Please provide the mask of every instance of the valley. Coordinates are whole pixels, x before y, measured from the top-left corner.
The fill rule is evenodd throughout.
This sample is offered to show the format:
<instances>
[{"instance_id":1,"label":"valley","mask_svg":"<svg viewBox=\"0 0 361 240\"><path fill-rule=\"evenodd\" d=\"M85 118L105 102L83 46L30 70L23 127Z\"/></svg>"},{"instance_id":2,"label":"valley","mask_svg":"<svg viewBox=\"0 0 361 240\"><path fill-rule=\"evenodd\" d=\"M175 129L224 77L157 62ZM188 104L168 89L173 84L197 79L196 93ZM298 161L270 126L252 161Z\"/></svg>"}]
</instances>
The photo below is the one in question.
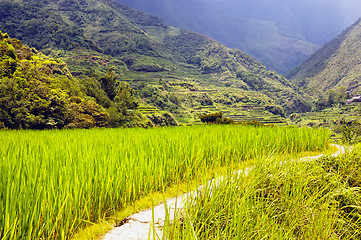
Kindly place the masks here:
<instances>
[{"instance_id":1,"label":"valley","mask_svg":"<svg viewBox=\"0 0 361 240\"><path fill-rule=\"evenodd\" d=\"M127 227L134 214L162 203L165 209L167 200L192 192L192 197L185 199L181 209L158 219L146 220L146 239L359 239L361 235L361 181L361 121L361 59L361 19L357 20L361 4L354 0L337 1L315 0L256 0L252 2L229 0L156 0L152 1L134 0L0 0L0 240L31 240L46 239L99 240L114 227ZM347 151L336 155L335 143ZM157 235L156 225L161 226L162 237Z\"/></svg>"},{"instance_id":2,"label":"valley","mask_svg":"<svg viewBox=\"0 0 361 240\"><path fill-rule=\"evenodd\" d=\"M130 8L115 2L103 2L96 0L80 2L75 1L43 2L36 4L26 1L0 1L1 22L0 28L11 36L20 39L24 43L53 58L58 59L66 63L72 79L76 81L82 91L83 97L92 99L103 108L103 113L109 118L103 125L112 126L144 126L187 125L200 124L199 115L215 112L220 112L236 121L256 121L268 124L293 124L285 116L294 113L301 113L318 110L317 105L332 87L336 90L343 86L346 90L355 89L353 94L357 94L357 72L357 57L347 57L339 54L347 54L351 49L335 49L343 44L346 36L341 36L328 43L303 64L291 71L287 76L289 80L273 71L268 70L264 65L241 51L228 48L206 36L169 26L160 18ZM127 106L114 101L116 85L121 83L130 87L129 93L135 104ZM322 63L328 60L321 56L336 53L335 64L327 66ZM319 72L321 69L310 69L314 66L323 66L323 75L313 76L313 72ZM348 40L347 46L355 47L357 35ZM6 127L16 126L5 122L9 121L3 117L0 121ZM357 22L348 29L354 34ZM78 126L94 126L94 123L85 123ZM348 76L338 83L341 74ZM343 106L346 99L337 102ZM34 31L36 25L43 26ZM121 108L127 109L121 113ZM261 28L258 32L264 32Z\"/></svg>"}]
</instances>

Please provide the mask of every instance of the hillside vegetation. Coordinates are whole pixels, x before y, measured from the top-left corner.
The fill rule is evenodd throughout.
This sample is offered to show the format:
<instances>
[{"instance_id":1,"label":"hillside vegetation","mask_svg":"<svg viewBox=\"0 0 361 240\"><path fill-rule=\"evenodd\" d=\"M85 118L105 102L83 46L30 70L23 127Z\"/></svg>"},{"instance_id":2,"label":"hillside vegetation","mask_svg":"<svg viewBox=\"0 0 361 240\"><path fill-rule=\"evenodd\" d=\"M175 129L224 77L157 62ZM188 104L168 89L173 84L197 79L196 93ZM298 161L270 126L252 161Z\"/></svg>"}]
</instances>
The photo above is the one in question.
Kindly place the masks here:
<instances>
[{"instance_id":1,"label":"hillside vegetation","mask_svg":"<svg viewBox=\"0 0 361 240\"><path fill-rule=\"evenodd\" d=\"M360 19L336 38L328 43L313 55L305 62L290 73L289 78L296 84L312 95L326 95L327 91L331 89L337 90L338 88L343 87L347 90L356 92L360 90L361 70L361 64L360 60L361 50L361 21Z\"/></svg>"},{"instance_id":2,"label":"hillside vegetation","mask_svg":"<svg viewBox=\"0 0 361 240\"><path fill-rule=\"evenodd\" d=\"M117 80L128 83L133 90L138 103L138 111L145 115L152 115L155 122L164 122L164 114L171 112L180 123L198 123L198 114L219 111L223 111L226 115L233 116L237 119L264 119L278 122L280 118L267 110L264 106L283 107L286 112L295 111L305 111L310 109L310 98L298 91L288 80L274 72L268 70L260 63L238 50L228 48L205 36L168 26L157 17L140 12L109 0L28 1L15 1L1 0L0 5L0 29L11 36L19 39L31 47L35 47L42 52L65 62L73 76L78 77L86 89L86 93L104 107L109 109L109 102L93 91L94 81L89 81L90 77L106 75L111 68ZM111 101L113 96L108 94Z\"/></svg>"}]
</instances>

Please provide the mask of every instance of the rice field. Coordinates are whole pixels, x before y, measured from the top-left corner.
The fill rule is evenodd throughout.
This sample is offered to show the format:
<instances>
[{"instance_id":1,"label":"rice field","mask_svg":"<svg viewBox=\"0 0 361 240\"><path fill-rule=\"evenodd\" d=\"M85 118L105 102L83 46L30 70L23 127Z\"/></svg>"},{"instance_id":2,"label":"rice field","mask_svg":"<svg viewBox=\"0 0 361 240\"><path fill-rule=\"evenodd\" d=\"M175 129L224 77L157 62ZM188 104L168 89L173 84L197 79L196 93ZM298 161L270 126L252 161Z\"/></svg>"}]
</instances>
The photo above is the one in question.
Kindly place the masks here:
<instances>
[{"instance_id":1,"label":"rice field","mask_svg":"<svg viewBox=\"0 0 361 240\"><path fill-rule=\"evenodd\" d=\"M328 146L330 134L328 130L320 129L276 127L235 126L203 126L145 129L106 129L51 131L0 131L0 239L68 239L79 229L105 218L124 208L136 200L152 192L164 190L169 186L188 181L206 174L213 169L224 167L235 169L240 163L253 159L289 153L294 154L306 151L320 151Z\"/></svg>"}]
</instances>

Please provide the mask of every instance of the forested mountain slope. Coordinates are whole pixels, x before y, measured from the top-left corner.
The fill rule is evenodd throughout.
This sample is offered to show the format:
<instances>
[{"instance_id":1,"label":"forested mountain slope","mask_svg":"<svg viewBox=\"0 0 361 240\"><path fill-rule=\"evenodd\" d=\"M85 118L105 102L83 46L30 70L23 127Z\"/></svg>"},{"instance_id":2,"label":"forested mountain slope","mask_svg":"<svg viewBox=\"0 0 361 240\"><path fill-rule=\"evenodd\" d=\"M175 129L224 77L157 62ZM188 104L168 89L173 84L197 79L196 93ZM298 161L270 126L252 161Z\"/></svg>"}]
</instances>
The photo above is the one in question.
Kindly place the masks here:
<instances>
[{"instance_id":1,"label":"forested mountain slope","mask_svg":"<svg viewBox=\"0 0 361 240\"><path fill-rule=\"evenodd\" d=\"M336 38L329 42L301 65L293 70L289 75L291 80L311 94L316 95L323 95L330 89L336 89L340 87L344 87L349 90L361 90L360 86L361 74L361 21L360 19L352 25Z\"/></svg>"},{"instance_id":2,"label":"forested mountain slope","mask_svg":"<svg viewBox=\"0 0 361 240\"><path fill-rule=\"evenodd\" d=\"M356 0L254 0L164 0L117 0L117 1L146 12L152 13L165 19L168 24L181 28L187 29L204 34L213 38L229 47L237 48L250 54L268 67L284 74L305 60L321 46L334 37L358 18L361 7L361 3Z\"/></svg>"},{"instance_id":3,"label":"forested mountain slope","mask_svg":"<svg viewBox=\"0 0 361 240\"><path fill-rule=\"evenodd\" d=\"M181 123L188 123L197 119L198 114L218 110L227 110L229 114L235 114L245 109L259 108L267 110L263 106L282 106L287 111L304 111L309 109L309 98L297 90L288 80L272 71L267 71L263 65L241 51L227 48L219 43L205 36L168 26L159 18L130 8L110 0L64 0L52 1L44 0L35 2L30 0L16 1L0 0L0 30L51 56L65 61L73 75L82 79L88 95L107 108L111 104L93 90L90 83L86 84L88 78L106 74L111 68L118 81L130 83L139 102L139 109L144 113L166 111L173 113ZM114 94L103 84L102 90L108 93L107 97L112 100ZM153 105L154 109L146 106Z\"/></svg>"}]
</instances>

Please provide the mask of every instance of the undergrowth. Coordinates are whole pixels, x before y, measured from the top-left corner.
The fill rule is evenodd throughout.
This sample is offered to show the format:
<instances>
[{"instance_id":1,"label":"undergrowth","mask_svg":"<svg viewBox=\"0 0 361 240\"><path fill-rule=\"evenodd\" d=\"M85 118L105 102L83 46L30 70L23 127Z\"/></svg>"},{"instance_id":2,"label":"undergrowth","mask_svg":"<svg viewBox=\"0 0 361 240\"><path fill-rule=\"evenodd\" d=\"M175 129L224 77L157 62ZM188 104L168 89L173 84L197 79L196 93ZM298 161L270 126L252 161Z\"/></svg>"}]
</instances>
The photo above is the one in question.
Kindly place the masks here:
<instances>
[{"instance_id":1,"label":"undergrowth","mask_svg":"<svg viewBox=\"0 0 361 240\"><path fill-rule=\"evenodd\" d=\"M166 230L165 238L176 239L360 239L361 235L360 229L361 225L361 196L359 192L361 180L361 168L360 147L351 152L340 157L324 157L312 162L284 161L278 157L271 159L260 159L247 174L241 174L237 176L231 176L216 187L211 185L189 201L184 211L177 217L181 220L170 225Z\"/></svg>"}]
</instances>

